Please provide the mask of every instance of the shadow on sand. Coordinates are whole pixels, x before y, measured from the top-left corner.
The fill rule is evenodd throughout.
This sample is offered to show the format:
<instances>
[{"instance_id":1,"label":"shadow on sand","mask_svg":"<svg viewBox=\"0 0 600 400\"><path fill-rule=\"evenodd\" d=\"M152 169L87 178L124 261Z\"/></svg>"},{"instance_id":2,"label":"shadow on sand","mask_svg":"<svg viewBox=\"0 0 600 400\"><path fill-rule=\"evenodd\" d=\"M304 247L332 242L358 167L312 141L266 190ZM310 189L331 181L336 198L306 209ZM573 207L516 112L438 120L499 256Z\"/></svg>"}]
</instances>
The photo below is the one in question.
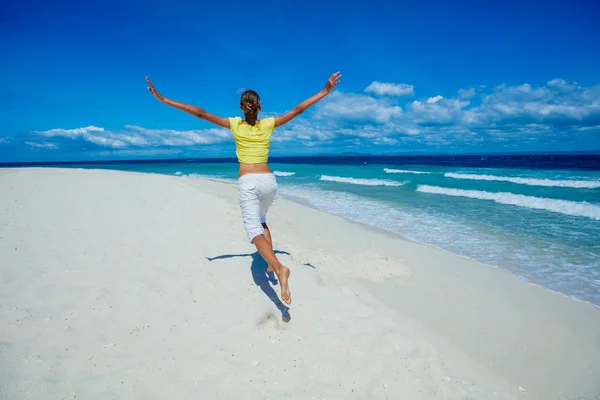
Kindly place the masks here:
<instances>
[{"instance_id":1,"label":"shadow on sand","mask_svg":"<svg viewBox=\"0 0 600 400\"><path fill-rule=\"evenodd\" d=\"M287 322L291 321L291 316L289 312L289 307L282 303L277 294L270 284L277 285L278 281L275 274L272 272L267 272L267 264L259 253L255 252L250 254L235 254L223 255L211 258L207 257L209 261L239 257L252 257L252 263L250 267L252 275L254 281L271 301L275 304L282 314L282 321ZM281 254L290 255L287 252L275 250L274 254Z\"/></svg>"}]
</instances>

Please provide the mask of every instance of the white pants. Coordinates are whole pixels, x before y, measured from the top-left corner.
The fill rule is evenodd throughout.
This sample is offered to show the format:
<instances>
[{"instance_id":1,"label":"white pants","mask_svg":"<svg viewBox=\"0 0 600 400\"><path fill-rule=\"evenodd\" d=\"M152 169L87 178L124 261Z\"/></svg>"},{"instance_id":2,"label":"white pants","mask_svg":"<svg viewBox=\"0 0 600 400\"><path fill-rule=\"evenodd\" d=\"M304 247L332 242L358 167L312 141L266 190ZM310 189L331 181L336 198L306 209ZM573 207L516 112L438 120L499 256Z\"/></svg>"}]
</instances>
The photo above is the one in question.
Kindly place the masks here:
<instances>
[{"instance_id":1,"label":"white pants","mask_svg":"<svg viewBox=\"0 0 600 400\"><path fill-rule=\"evenodd\" d=\"M270 173L255 173L243 175L238 181L238 195L245 229L250 242L258 235L264 234L264 230L262 224L266 222L266 215L275 197L277 190L277 183L274 174Z\"/></svg>"}]
</instances>

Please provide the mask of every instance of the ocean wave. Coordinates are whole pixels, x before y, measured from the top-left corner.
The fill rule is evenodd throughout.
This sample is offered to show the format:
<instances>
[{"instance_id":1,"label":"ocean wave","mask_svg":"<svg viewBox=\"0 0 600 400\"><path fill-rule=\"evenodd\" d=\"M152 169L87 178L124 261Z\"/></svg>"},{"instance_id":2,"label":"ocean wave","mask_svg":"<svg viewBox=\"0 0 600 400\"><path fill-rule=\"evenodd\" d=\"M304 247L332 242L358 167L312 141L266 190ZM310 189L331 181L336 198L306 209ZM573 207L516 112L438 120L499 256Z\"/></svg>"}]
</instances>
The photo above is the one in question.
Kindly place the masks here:
<instances>
[{"instance_id":1,"label":"ocean wave","mask_svg":"<svg viewBox=\"0 0 600 400\"><path fill-rule=\"evenodd\" d=\"M331 176L326 175L322 175L320 180L359 185L374 186L389 186L396 187L405 185L409 181L399 182L390 180L374 179L363 179L347 177Z\"/></svg>"},{"instance_id":2,"label":"ocean wave","mask_svg":"<svg viewBox=\"0 0 600 400\"><path fill-rule=\"evenodd\" d=\"M278 176L285 177L295 175L296 172L287 172L279 171L275 171L272 173L276 176Z\"/></svg>"},{"instance_id":3,"label":"ocean wave","mask_svg":"<svg viewBox=\"0 0 600 400\"><path fill-rule=\"evenodd\" d=\"M488 175L469 174L451 173L445 173L444 176L449 178L490 181L500 181L533 186L563 187L576 188L600 188L600 181L570 180L557 180L547 179L525 178Z\"/></svg>"},{"instance_id":4,"label":"ocean wave","mask_svg":"<svg viewBox=\"0 0 600 400\"><path fill-rule=\"evenodd\" d=\"M498 192L498 193L474 190L467 190L447 188L425 185L419 185L417 189L418 192L428 193L485 200L490 200L502 204L513 205L526 208L537 209L574 216L580 216L600 220L600 206L584 202L579 202L564 200L528 196L506 192Z\"/></svg>"},{"instance_id":5,"label":"ocean wave","mask_svg":"<svg viewBox=\"0 0 600 400\"><path fill-rule=\"evenodd\" d=\"M176 171L174 175L178 176L182 176L184 174L180 171Z\"/></svg>"},{"instance_id":6,"label":"ocean wave","mask_svg":"<svg viewBox=\"0 0 600 400\"><path fill-rule=\"evenodd\" d=\"M395 169L385 168L383 169L385 173L397 173L416 174L431 174L432 172L419 171L405 170Z\"/></svg>"}]
</instances>

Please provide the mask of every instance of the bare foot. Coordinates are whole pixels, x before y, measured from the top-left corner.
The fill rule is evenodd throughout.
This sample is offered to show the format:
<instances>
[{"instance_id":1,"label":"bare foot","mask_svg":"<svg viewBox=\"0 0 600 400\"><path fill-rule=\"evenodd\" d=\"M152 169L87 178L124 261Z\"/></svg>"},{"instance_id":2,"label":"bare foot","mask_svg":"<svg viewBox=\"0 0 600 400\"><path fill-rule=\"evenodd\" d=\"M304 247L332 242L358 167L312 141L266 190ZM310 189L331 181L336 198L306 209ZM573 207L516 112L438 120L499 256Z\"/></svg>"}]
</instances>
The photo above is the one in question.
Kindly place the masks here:
<instances>
[{"instance_id":1,"label":"bare foot","mask_svg":"<svg viewBox=\"0 0 600 400\"><path fill-rule=\"evenodd\" d=\"M290 269L284 266L281 266L279 272L278 276L280 284L281 290L281 298L287 305L291 304L291 294L289 290L288 284L288 280L290 275Z\"/></svg>"}]
</instances>

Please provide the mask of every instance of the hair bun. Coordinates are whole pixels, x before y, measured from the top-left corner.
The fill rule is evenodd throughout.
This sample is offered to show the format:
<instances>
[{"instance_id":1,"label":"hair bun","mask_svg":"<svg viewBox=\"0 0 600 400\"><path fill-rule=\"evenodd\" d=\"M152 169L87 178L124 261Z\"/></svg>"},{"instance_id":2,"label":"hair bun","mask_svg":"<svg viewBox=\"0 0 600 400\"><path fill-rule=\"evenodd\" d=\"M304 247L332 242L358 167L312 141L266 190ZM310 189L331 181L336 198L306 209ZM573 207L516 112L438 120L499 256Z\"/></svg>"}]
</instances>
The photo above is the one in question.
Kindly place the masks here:
<instances>
[{"instance_id":1,"label":"hair bun","mask_svg":"<svg viewBox=\"0 0 600 400\"><path fill-rule=\"evenodd\" d=\"M258 111L259 105L258 103L252 102L247 102L245 103L244 104L244 109L249 112L254 112Z\"/></svg>"},{"instance_id":2,"label":"hair bun","mask_svg":"<svg viewBox=\"0 0 600 400\"><path fill-rule=\"evenodd\" d=\"M252 90L245 90L241 97L240 103L243 109L246 114L255 115L257 114L260 108L260 98L256 92Z\"/></svg>"}]
</instances>

